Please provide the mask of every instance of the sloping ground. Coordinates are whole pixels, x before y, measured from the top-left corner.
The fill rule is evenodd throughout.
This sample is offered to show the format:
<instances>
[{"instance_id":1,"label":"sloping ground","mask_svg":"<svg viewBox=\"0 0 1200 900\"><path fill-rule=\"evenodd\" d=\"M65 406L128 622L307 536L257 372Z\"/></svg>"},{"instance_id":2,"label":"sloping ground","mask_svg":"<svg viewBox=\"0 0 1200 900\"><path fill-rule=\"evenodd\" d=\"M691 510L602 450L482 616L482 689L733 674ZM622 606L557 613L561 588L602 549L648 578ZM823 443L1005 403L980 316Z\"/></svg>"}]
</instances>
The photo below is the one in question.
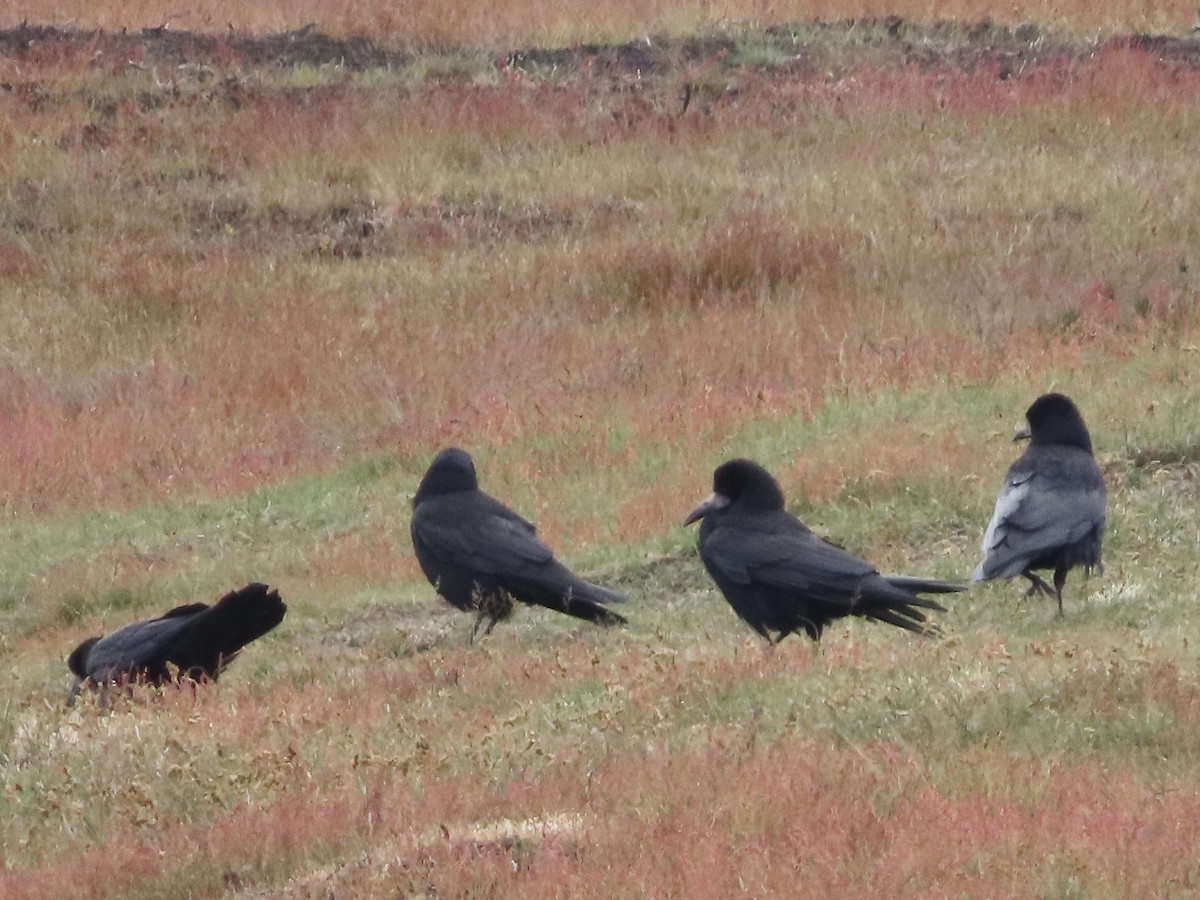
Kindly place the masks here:
<instances>
[{"instance_id":1,"label":"sloping ground","mask_svg":"<svg viewBox=\"0 0 1200 900\"><path fill-rule=\"evenodd\" d=\"M1046 64L1080 63L1101 50L1120 47L1142 49L1168 62L1193 67L1200 63L1200 39L1139 34L1110 37L1102 42L1078 41L1052 35L1029 23L1012 29L987 23L969 25L947 22L925 24L894 18L782 24L756 30L733 29L717 34L694 37L656 36L614 45L585 44L566 48L530 48L499 52L492 63L507 68L566 74L582 71L661 75L684 66L712 63L724 65L814 63L798 71L822 72L830 65L870 62L883 65L912 64L966 68L994 65L1001 77ZM97 68L132 63L155 66L216 65L225 67L276 68L335 66L354 72L380 68L402 69L422 57L463 54L464 48L413 48L377 42L363 37L335 39L310 26L290 32L256 35L243 33L211 34L162 28L113 32L26 25L0 32L0 56L35 62L87 58Z\"/></svg>"}]
</instances>

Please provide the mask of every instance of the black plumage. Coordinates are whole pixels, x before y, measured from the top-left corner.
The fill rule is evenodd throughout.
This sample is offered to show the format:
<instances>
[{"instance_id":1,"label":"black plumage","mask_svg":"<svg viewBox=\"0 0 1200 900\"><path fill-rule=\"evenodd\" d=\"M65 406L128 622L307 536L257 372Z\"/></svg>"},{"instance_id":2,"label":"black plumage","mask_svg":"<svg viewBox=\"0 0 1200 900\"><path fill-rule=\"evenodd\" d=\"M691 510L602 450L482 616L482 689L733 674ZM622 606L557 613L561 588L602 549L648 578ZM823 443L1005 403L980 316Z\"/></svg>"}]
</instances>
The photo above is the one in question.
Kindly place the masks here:
<instances>
[{"instance_id":1,"label":"black plumage","mask_svg":"<svg viewBox=\"0 0 1200 900\"><path fill-rule=\"evenodd\" d=\"M215 680L242 648L271 630L282 621L287 608L276 591L263 584L253 583L241 589L230 592L211 606L201 603L181 605L159 617L134 623L102 637L89 638L77 646L68 657L68 667L75 677L72 696L87 682L96 685L125 681L141 681L158 684L182 677Z\"/></svg>"},{"instance_id":2,"label":"black plumage","mask_svg":"<svg viewBox=\"0 0 1200 900\"><path fill-rule=\"evenodd\" d=\"M480 489L471 455L458 448L447 448L435 457L414 495L411 533L414 550L423 572L439 594L459 610L478 612L472 634L473 639L484 619L488 620L486 635L498 622L511 616L515 601L544 607L602 625L624 624L626 620L606 606L626 599L619 593L584 581L554 559L552 550L536 536L535 526Z\"/></svg>"},{"instance_id":3,"label":"black plumage","mask_svg":"<svg viewBox=\"0 0 1200 900\"><path fill-rule=\"evenodd\" d=\"M869 563L820 538L784 508L784 496L777 482L762 466L748 459L732 459L715 468L712 494L688 515L685 525L702 518L698 546L705 567L739 617L774 644L793 632L801 631L818 641L824 628L835 619L851 615L883 621L916 633L933 634L938 630L923 610L946 611L939 603L919 596L920 592L945 593L962 590L963 586L933 579L881 575Z\"/></svg>"},{"instance_id":4,"label":"black plumage","mask_svg":"<svg viewBox=\"0 0 1200 900\"><path fill-rule=\"evenodd\" d=\"M996 502L995 511L982 541L983 559L971 577L977 582L1022 575L1032 582L1026 596L1038 591L1057 599L1059 616L1062 612L1062 592L1069 570L1080 565L1087 572L1102 568L1102 539L1106 521L1106 490L1101 471L1095 458L1089 432L1076 405L1060 392L1040 396L1025 412L1029 427L1018 431L1013 440L1029 439L1030 445L1008 470ZM1052 588L1035 570L1053 570Z\"/></svg>"}]
</instances>

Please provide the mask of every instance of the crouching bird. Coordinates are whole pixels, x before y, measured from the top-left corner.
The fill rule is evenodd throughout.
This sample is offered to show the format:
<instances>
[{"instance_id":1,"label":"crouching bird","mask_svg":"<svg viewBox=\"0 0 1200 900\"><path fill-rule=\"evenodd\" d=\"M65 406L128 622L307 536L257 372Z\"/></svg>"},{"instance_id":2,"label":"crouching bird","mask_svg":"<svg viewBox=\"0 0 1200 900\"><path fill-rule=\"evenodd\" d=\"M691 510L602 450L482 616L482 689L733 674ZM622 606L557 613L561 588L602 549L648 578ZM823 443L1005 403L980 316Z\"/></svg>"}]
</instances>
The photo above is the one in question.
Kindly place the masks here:
<instances>
[{"instance_id":1,"label":"crouching bird","mask_svg":"<svg viewBox=\"0 0 1200 900\"><path fill-rule=\"evenodd\" d=\"M626 599L615 591L584 581L554 559L552 550L536 536L535 526L480 489L471 455L459 448L447 448L438 453L424 476L413 499L411 538L420 567L439 595L460 610L478 613L471 634L472 641L485 620L489 621L484 634L513 613L514 601L540 606L602 625L625 624L627 620L607 607Z\"/></svg>"},{"instance_id":2,"label":"crouching bird","mask_svg":"<svg viewBox=\"0 0 1200 900\"><path fill-rule=\"evenodd\" d=\"M159 617L133 623L105 636L89 638L78 645L68 657L67 665L75 677L70 696L72 701L86 682L98 687L117 682L141 682L160 684L184 678L215 680L242 648L271 630L282 621L287 608L276 591L263 584L253 583L229 593L213 604L195 603L178 606Z\"/></svg>"},{"instance_id":3,"label":"crouching bird","mask_svg":"<svg viewBox=\"0 0 1200 900\"><path fill-rule=\"evenodd\" d=\"M1016 430L1013 441L1030 440L1028 448L1008 469L982 543L983 559L971 577L976 582L1022 575L1031 582L1026 597L1038 591L1057 600L1059 617L1063 614L1062 592L1069 570L1080 565L1087 574L1094 569L1102 570L1102 538L1106 521L1106 490L1102 474L1095 458L1089 432L1075 403L1059 392L1040 395L1026 411L1027 427ZM1052 588L1035 570L1053 570Z\"/></svg>"},{"instance_id":4,"label":"crouching bird","mask_svg":"<svg viewBox=\"0 0 1200 900\"><path fill-rule=\"evenodd\" d=\"M765 638L775 644L791 633L802 631L816 642L832 620L852 615L882 621L920 634L938 634L938 629L923 610L946 611L939 603L919 596L919 592L948 593L963 590L965 586L933 579L882 575L867 562L817 536L785 508L784 496L776 480L759 464L749 459L734 459L718 465L713 474L713 493L686 517L685 526L700 519L699 550L706 569L738 616Z\"/></svg>"}]
</instances>

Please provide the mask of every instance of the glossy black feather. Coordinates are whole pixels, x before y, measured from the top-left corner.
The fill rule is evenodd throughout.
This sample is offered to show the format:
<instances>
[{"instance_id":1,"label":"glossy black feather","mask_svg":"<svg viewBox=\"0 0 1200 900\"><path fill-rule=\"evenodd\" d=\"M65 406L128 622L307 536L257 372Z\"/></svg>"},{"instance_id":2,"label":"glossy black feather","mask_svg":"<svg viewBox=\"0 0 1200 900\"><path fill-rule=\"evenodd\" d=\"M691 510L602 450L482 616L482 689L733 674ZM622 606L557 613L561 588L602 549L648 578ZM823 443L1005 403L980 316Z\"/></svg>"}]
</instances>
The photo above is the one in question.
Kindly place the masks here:
<instances>
[{"instance_id":1,"label":"glossy black feather","mask_svg":"<svg viewBox=\"0 0 1200 900\"><path fill-rule=\"evenodd\" d=\"M625 624L626 619L606 607L626 599L614 591L584 581L554 559L552 550L537 537L534 525L479 489L473 462L464 450L449 447L438 454L423 478L414 499L411 533L414 550L423 572L441 596L460 610L479 612L476 630L484 619L490 620L486 631L511 614L514 600L543 607L603 625Z\"/></svg>"},{"instance_id":2,"label":"glossy black feather","mask_svg":"<svg viewBox=\"0 0 1200 900\"><path fill-rule=\"evenodd\" d=\"M76 677L75 692L85 680L97 685L118 681L135 680L160 684L177 677L207 678L214 681L244 646L270 631L282 621L287 608L276 592L261 584L254 583L225 595L212 606L196 603L179 606L159 617L134 623L102 637L93 637L81 643L68 657L68 667Z\"/></svg>"},{"instance_id":3,"label":"glossy black feather","mask_svg":"<svg viewBox=\"0 0 1200 900\"><path fill-rule=\"evenodd\" d=\"M775 643L792 632L803 632L818 641L824 628L835 619L851 615L880 620L917 633L936 633L936 627L922 610L945 611L939 603L919 596L919 592L944 593L962 590L963 586L933 579L880 575L871 564L818 537L784 508L784 495L772 476L756 462L740 458L723 463L714 471L713 494L688 515L687 523L703 518L698 543L703 564L737 614L757 632Z\"/></svg>"}]
</instances>

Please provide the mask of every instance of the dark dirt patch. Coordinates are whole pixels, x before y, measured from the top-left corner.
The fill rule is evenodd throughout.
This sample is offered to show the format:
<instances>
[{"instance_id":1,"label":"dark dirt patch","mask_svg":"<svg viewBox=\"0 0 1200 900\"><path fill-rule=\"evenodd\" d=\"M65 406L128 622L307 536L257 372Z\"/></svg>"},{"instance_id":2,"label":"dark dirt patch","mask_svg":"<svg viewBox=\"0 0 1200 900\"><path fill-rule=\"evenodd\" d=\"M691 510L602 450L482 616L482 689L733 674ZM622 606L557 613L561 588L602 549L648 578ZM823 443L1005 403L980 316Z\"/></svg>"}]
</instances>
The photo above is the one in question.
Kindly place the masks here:
<instances>
[{"instance_id":1,"label":"dark dirt patch","mask_svg":"<svg viewBox=\"0 0 1200 900\"><path fill-rule=\"evenodd\" d=\"M882 65L911 64L965 68L994 66L1002 78L1041 65L1083 61L1108 48L1141 50L1169 63L1192 67L1200 63L1200 38L1137 34L1112 37L1101 43L1056 37L1029 23L1010 28L985 21L971 25L950 22L920 23L896 17L856 20L798 22L691 37L654 36L613 45L586 44L563 48L530 48L479 54L478 48L415 49L359 37L333 38L310 26L294 31L262 35L176 31L165 28L112 32L28 25L0 31L0 56L36 63L68 62L100 69L121 69L131 64L158 67L208 66L220 71L335 66L351 72L375 69L402 69L420 59L426 63L440 56L461 61L459 66L445 68L470 78L473 67L460 65L463 58L475 58L478 66L494 65L539 76L559 77L579 73L660 76L698 65L784 67L809 76L866 62ZM29 92L28 86L5 84L4 90Z\"/></svg>"},{"instance_id":2,"label":"dark dirt patch","mask_svg":"<svg viewBox=\"0 0 1200 900\"><path fill-rule=\"evenodd\" d=\"M662 75L685 66L729 58L736 53L738 44L732 37L718 36L678 39L654 38L614 45L586 44L571 48L545 49L534 48L512 51L504 58L505 68L534 72L567 73L583 69L600 74L613 72Z\"/></svg>"},{"instance_id":3,"label":"dark dirt patch","mask_svg":"<svg viewBox=\"0 0 1200 900\"><path fill-rule=\"evenodd\" d=\"M1134 34L1136 35L1114 37L1105 43L1104 47L1114 49L1133 49L1146 52L1162 60L1179 62L1194 66L1200 63L1200 38L1194 37L1187 38L1157 35Z\"/></svg>"},{"instance_id":4,"label":"dark dirt patch","mask_svg":"<svg viewBox=\"0 0 1200 900\"><path fill-rule=\"evenodd\" d=\"M353 70L402 67L412 60L411 52L358 37L334 39L309 26L295 31L263 35L251 35L242 33L212 34L161 28L114 32L86 31L50 26L24 26L0 31L0 55L33 60L76 59L82 54L91 55L95 67L122 65L130 61L158 66L209 65L225 68L238 66L250 68L337 65Z\"/></svg>"},{"instance_id":5,"label":"dark dirt patch","mask_svg":"<svg viewBox=\"0 0 1200 900\"><path fill-rule=\"evenodd\" d=\"M188 211L188 225L195 237L237 237L261 241L295 241L313 255L350 259L396 252L400 245L437 245L459 240L478 242L528 241L576 227L575 219L563 211L532 205L513 206L500 200L463 203L444 201L439 203L388 208L368 198L355 199L318 210L299 210L276 206L256 213L244 200L218 197L195 205ZM599 222L608 221L621 214L617 210L595 209L589 219Z\"/></svg>"},{"instance_id":6,"label":"dark dirt patch","mask_svg":"<svg viewBox=\"0 0 1200 900\"><path fill-rule=\"evenodd\" d=\"M391 229L392 215L371 199L353 200L316 211L290 209L275 205L260 213L253 212L245 201L228 198L218 198L194 206L188 216L188 224L196 237L228 236L257 237L261 239L300 241L312 254L340 258L358 259L374 251L388 252L388 247L379 246Z\"/></svg>"},{"instance_id":7,"label":"dark dirt patch","mask_svg":"<svg viewBox=\"0 0 1200 900\"><path fill-rule=\"evenodd\" d=\"M418 608L380 604L370 606L345 619L337 630L320 638L324 647L342 647L354 650L381 644L394 644L404 649L399 655L407 655L443 644L465 643L469 630L469 620L460 618L461 614L431 594L428 603Z\"/></svg>"},{"instance_id":8,"label":"dark dirt patch","mask_svg":"<svg viewBox=\"0 0 1200 900\"><path fill-rule=\"evenodd\" d=\"M513 207L497 200L493 202L454 203L448 202L408 208L401 211L397 218L397 225L415 239L436 243L458 238L476 241L530 240L541 236L566 230L574 224L572 217L565 212L534 206Z\"/></svg>"}]
</instances>

